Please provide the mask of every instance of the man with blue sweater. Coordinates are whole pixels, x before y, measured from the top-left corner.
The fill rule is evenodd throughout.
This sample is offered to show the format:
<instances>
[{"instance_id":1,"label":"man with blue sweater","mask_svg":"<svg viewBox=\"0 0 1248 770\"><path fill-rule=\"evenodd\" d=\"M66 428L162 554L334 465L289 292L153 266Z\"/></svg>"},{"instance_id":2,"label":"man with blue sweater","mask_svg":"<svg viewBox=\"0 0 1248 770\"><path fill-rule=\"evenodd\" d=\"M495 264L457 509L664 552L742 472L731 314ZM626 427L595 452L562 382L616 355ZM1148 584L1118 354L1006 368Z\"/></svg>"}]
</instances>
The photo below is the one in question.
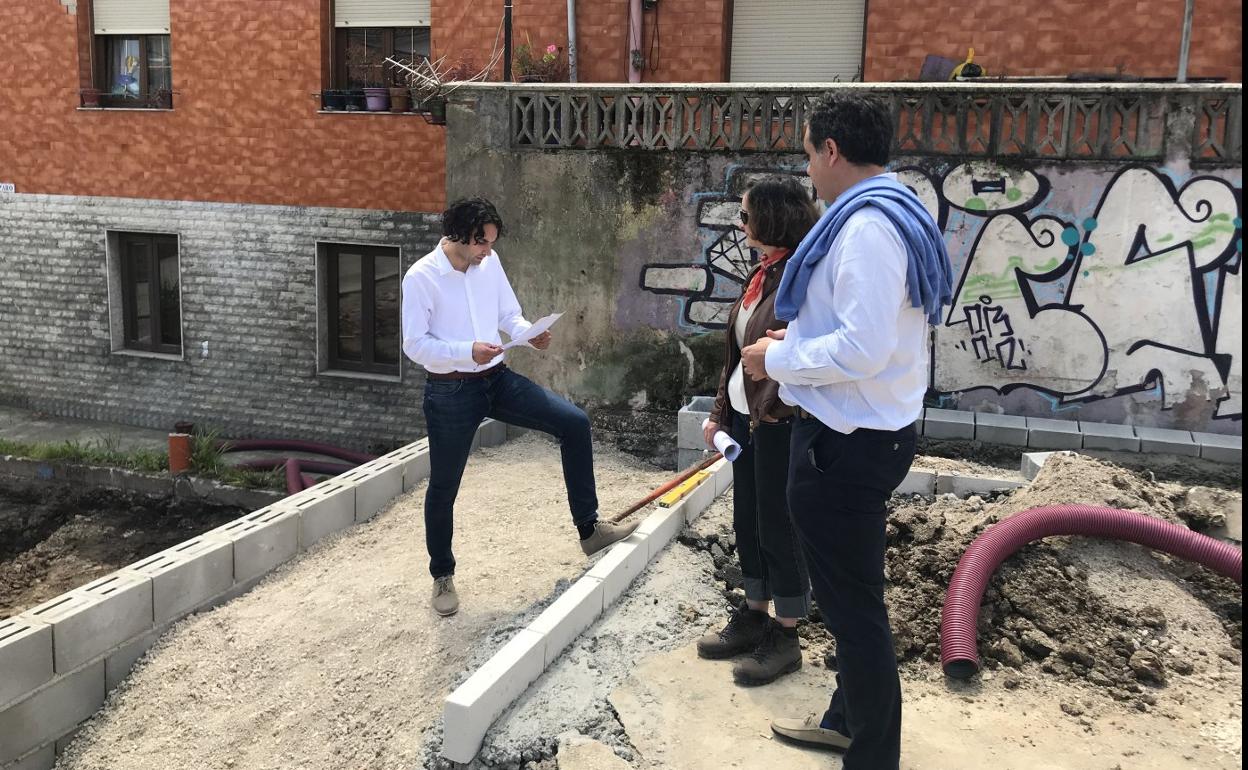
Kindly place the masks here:
<instances>
[{"instance_id":1,"label":"man with blue sweater","mask_svg":"<svg viewBox=\"0 0 1248 770\"><path fill-rule=\"evenodd\" d=\"M909 470L916 448L915 422L921 414L929 364L929 326L938 322L951 297L951 268L940 230L916 196L884 170L894 132L888 107L868 96L839 93L823 97L809 111L804 140L809 173L817 193L830 206L788 262L777 294L776 315L790 325L743 350L743 367L752 378L779 381L781 399L796 408L787 493L791 513L806 555L814 594L837 648L837 688L826 711L803 719L776 719L771 726L777 734L805 743L844 750L844 770L886 770L900 766L901 689L884 595L886 503Z\"/></svg>"}]
</instances>

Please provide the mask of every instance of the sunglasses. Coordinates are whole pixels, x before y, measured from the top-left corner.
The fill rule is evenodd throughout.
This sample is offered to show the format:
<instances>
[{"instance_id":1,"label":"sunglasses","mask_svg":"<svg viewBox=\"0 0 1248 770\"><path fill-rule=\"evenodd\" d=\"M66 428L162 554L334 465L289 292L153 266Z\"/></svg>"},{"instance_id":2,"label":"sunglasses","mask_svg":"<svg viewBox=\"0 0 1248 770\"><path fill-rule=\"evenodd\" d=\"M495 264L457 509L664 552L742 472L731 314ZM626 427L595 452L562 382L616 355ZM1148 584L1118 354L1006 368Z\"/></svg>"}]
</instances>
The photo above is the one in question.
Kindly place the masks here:
<instances>
[{"instance_id":1,"label":"sunglasses","mask_svg":"<svg viewBox=\"0 0 1248 770\"><path fill-rule=\"evenodd\" d=\"M739 219L742 225L748 225L749 221L749 215L748 211L743 208L739 212Z\"/></svg>"}]
</instances>

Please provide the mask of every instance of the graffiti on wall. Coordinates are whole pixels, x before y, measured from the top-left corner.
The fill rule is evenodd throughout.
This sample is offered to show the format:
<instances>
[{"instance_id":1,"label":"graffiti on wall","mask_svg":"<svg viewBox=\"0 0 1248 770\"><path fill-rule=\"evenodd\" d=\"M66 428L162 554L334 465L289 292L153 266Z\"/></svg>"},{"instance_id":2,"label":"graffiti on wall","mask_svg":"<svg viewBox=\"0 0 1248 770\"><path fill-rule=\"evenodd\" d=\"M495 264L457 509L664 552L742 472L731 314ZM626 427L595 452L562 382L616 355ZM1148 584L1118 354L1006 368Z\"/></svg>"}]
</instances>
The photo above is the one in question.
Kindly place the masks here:
<instances>
[{"instance_id":1,"label":"graffiti on wall","mask_svg":"<svg viewBox=\"0 0 1248 770\"><path fill-rule=\"evenodd\" d=\"M1149 167L1129 166L1113 172L1054 170L1062 191L1044 173L985 161L971 161L940 171L905 165L894 170L925 204L945 233L957 277L954 303L934 336L933 388L948 395L987 387L1003 394L1023 387L1047 396L1055 409L1141 392L1155 392L1164 410L1191 401L1215 401L1214 419L1242 419L1241 189L1216 176L1193 175L1183 179ZM642 290L681 297L680 328L691 331L721 328L755 258L736 224L741 192L754 177L775 171L737 167L729 170L723 190L696 195L700 258L681 264L647 264L640 273Z\"/></svg>"}]
</instances>

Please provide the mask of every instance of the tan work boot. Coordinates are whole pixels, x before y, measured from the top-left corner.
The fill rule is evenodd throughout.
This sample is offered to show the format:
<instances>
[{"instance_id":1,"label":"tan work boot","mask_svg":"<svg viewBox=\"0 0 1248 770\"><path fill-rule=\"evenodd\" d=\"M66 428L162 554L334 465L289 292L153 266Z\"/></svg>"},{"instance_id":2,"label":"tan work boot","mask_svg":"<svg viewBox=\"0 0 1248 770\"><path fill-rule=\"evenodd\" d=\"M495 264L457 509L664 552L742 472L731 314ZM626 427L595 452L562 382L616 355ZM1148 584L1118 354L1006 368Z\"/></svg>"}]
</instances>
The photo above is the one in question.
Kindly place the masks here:
<instances>
[{"instance_id":1,"label":"tan work boot","mask_svg":"<svg viewBox=\"0 0 1248 770\"><path fill-rule=\"evenodd\" d=\"M449 616L455 614L460 606L452 575L448 575L435 579L432 595L432 607L440 616Z\"/></svg>"},{"instance_id":2,"label":"tan work boot","mask_svg":"<svg viewBox=\"0 0 1248 770\"><path fill-rule=\"evenodd\" d=\"M772 720L771 725L772 731L779 735L806 745L843 751L851 745L851 738L835 730L821 727L822 716L818 714L810 714L804 719L783 718Z\"/></svg>"},{"instance_id":3,"label":"tan work boot","mask_svg":"<svg viewBox=\"0 0 1248 770\"><path fill-rule=\"evenodd\" d=\"M580 540L581 547L586 556L591 555L613 544L628 537L639 525L640 521L635 521L628 523L616 524L599 520L594 526L594 532L587 538Z\"/></svg>"},{"instance_id":4,"label":"tan work boot","mask_svg":"<svg viewBox=\"0 0 1248 770\"><path fill-rule=\"evenodd\" d=\"M734 665L733 674L735 683L745 686L758 686L767 684L784 675L800 670L803 660L799 639L795 633L786 633L784 627L775 620L768 619L765 633L750 656L739 661Z\"/></svg>"}]
</instances>

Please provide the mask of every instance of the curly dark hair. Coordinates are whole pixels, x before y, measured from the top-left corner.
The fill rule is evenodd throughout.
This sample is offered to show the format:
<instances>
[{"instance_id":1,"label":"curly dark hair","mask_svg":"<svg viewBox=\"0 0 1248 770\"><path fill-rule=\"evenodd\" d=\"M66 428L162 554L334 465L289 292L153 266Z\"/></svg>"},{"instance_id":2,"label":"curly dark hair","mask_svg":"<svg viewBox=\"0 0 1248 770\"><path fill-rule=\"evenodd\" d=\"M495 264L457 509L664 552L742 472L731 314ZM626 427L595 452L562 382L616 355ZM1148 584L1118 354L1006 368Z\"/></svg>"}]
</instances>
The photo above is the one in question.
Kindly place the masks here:
<instances>
[{"instance_id":1,"label":"curly dark hair","mask_svg":"<svg viewBox=\"0 0 1248 770\"><path fill-rule=\"evenodd\" d=\"M859 165L887 165L894 134L894 126L890 110L884 102L875 97L841 92L830 92L819 99L811 106L806 122L810 143L821 153L826 140L831 138L848 161Z\"/></svg>"},{"instance_id":2,"label":"curly dark hair","mask_svg":"<svg viewBox=\"0 0 1248 770\"><path fill-rule=\"evenodd\" d=\"M484 238L484 228L488 223L497 226L499 238L506 232L502 219L494 205L487 199L478 197L455 200L443 213L441 218L442 234L451 242L468 244Z\"/></svg>"},{"instance_id":3,"label":"curly dark hair","mask_svg":"<svg viewBox=\"0 0 1248 770\"><path fill-rule=\"evenodd\" d=\"M758 242L771 246L780 246L793 251L818 220L819 214L811 195L796 177L778 175L766 177L755 182L746 189L749 203L749 226Z\"/></svg>"}]
</instances>

